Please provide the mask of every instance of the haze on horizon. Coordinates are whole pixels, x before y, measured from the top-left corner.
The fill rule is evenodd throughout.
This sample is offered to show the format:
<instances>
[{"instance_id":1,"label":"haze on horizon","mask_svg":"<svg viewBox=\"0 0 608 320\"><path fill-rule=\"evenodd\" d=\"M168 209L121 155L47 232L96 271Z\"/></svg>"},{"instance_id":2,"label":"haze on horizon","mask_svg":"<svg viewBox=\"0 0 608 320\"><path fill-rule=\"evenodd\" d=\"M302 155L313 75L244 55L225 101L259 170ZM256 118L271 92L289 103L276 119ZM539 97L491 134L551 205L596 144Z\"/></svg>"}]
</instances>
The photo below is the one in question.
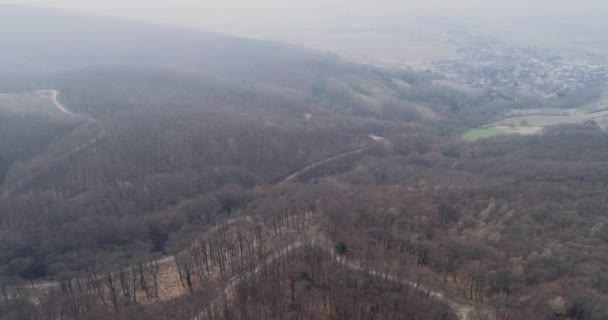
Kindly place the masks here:
<instances>
[{"instance_id":1,"label":"haze on horizon","mask_svg":"<svg viewBox=\"0 0 608 320\"><path fill-rule=\"evenodd\" d=\"M603 18L608 12L608 2L597 0L585 0L574 2L567 0L514 0L510 1L498 0L431 0L427 1L407 0L403 1L393 0L364 1L360 0L311 0L307 1L287 0L257 0L253 1L235 0L220 1L216 0L135 0L131 1L109 0L1 0L0 4L56 8L78 12L121 17L150 22L190 27L202 27L214 31L252 35L251 32L266 31L286 28L294 30L313 27L318 23L331 21L333 23L352 23L352 19L370 19L389 16L397 19L412 16L438 16L442 18L470 18L488 20L508 21L514 23L544 22L559 25L591 26L604 25Z\"/></svg>"}]
</instances>

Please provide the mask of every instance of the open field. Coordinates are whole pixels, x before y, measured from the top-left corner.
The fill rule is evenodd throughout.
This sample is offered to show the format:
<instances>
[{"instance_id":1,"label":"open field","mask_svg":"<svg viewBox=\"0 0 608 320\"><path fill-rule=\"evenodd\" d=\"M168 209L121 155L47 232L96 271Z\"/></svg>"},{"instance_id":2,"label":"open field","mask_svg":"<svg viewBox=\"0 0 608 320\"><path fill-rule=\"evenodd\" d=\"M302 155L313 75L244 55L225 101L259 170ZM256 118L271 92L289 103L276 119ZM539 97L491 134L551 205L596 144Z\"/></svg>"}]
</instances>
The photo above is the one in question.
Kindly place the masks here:
<instances>
[{"instance_id":1,"label":"open field","mask_svg":"<svg viewBox=\"0 0 608 320\"><path fill-rule=\"evenodd\" d=\"M513 133L501 128L491 127L489 128L481 128L473 129L469 130L462 135L463 139L471 142L495 136L509 134Z\"/></svg>"},{"instance_id":2,"label":"open field","mask_svg":"<svg viewBox=\"0 0 608 320\"><path fill-rule=\"evenodd\" d=\"M513 117L496 122L486 126L487 127L499 127L504 126L516 128L521 127L544 127L562 124L582 124L593 121L599 126L605 129L608 122L608 110L584 113L579 110L575 110L570 112L566 112L562 114L532 114Z\"/></svg>"},{"instance_id":3,"label":"open field","mask_svg":"<svg viewBox=\"0 0 608 320\"><path fill-rule=\"evenodd\" d=\"M603 97L592 103L575 108L570 109L548 108L522 109L512 110L505 112L506 118L502 120L488 124L482 127L469 130L462 135L462 138L467 141L474 141L499 135L512 134L517 134L528 135L540 133L545 127L566 124L586 124L595 125L604 130L608 130L608 95L604 95Z\"/></svg>"},{"instance_id":4,"label":"open field","mask_svg":"<svg viewBox=\"0 0 608 320\"><path fill-rule=\"evenodd\" d=\"M467 141L474 141L499 135L512 134L517 134L528 135L540 133L545 127L564 124L594 124L605 130L608 128L608 110L588 113L572 112L566 112L561 114L530 114L512 117L489 124L480 128L472 129L464 133L462 137Z\"/></svg>"},{"instance_id":5,"label":"open field","mask_svg":"<svg viewBox=\"0 0 608 320\"><path fill-rule=\"evenodd\" d=\"M467 141L474 141L500 135L515 134L530 135L540 133L545 127L563 124L583 124L592 122L596 125L605 130L608 126L608 110L598 112L583 114L574 113L561 115L541 114L535 114L512 117L478 128L469 130L462 135L463 139Z\"/></svg>"}]
</instances>

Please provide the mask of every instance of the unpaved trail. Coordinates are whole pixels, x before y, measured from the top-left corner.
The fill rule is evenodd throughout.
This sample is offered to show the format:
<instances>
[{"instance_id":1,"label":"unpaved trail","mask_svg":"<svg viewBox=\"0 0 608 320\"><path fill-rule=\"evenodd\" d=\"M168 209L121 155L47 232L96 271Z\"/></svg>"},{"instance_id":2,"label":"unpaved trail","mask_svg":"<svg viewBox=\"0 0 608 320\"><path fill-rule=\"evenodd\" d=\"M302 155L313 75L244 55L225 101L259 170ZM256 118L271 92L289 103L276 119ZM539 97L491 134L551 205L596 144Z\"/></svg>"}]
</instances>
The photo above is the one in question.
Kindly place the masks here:
<instances>
[{"instance_id":1,"label":"unpaved trail","mask_svg":"<svg viewBox=\"0 0 608 320\"><path fill-rule=\"evenodd\" d=\"M402 284L419 291L423 292L439 302L445 303L450 306L457 316L459 320L470 320L470 316L473 310L471 306L465 305L457 302L447 297L441 292L433 290L422 285L396 276L371 269L362 266L360 262L346 260L335 253L333 243L326 238L323 234L317 232L311 231L299 237L279 251L272 254L259 264L243 275L231 277L222 290L193 320L203 320L214 319L214 310L224 297L232 295L241 283L257 275L267 267L280 260L288 258L288 255L296 250L308 245L321 249L330 254L333 259L341 266L354 272L364 273L370 276L394 283ZM254 222L254 218L250 216L245 216L228 220L209 229L203 233L202 237L207 238L216 232L221 228L242 221L250 223ZM51 280L35 282L27 287L34 289L51 289L60 287L60 282ZM153 261L160 265L174 263L176 256L170 256Z\"/></svg>"},{"instance_id":2,"label":"unpaved trail","mask_svg":"<svg viewBox=\"0 0 608 320\"><path fill-rule=\"evenodd\" d=\"M269 266L291 252L303 246L305 242L302 240L298 240L290 244L280 251L270 256L259 265L244 275L232 277L222 291L222 294L217 296L208 304L206 308L197 315L193 320L201 320L214 319L215 315L214 313L215 307L220 302L224 296L228 296L232 294L238 285L263 271L265 267Z\"/></svg>"},{"instance_id":3,"label":"unpaved trail","mask_svg":"<svg viewBox=\"0 0 608 320\"><path fill-rule=\"evenodd\" d=\"M370 269L363 268L360 264L355 262L342 260L333 253L333 257L343 266L354 271L363 272L371 276L383 279L391 282L405 285L427 294L431 297L439 302L443 302L450 306L460 320L469 320L471 314L474 309L470 306L464 305L448 298L443 293L425 287L417 283L389 274ZM327 250L324 246L323 248Z\"/></svg>"},{"instance_id":4,"label":"unpaved trail","mask_svg":"<svg viewBox=\"0 0 608 320\"><path fill-rule=\"evenodd\" d=\"M283 185L295 179L302 174L308 172L313 169L332 161L347 157L355 154L360 153L368 149L368 147L363 147L355 150L350 151L337 155L330 157L320 161L316 162L305 167L290 175L279 182L278 185Z\"/></svg>"},{"instance_id":5,"label":"unpaved trail","mask_svg":"<svg viewBox=\"0 0 608 320\"><path fill-rule=\"evenodd\" d=\"M318 167L333 161L348 157L349 156L367 151L374 145L378 143L387 144L389 143L388 139L379 136L373 135L369 135L369 138L373 141L372 145L369 145L329 157L311 164L291 174L286 177L275 182L279 185L283 185L297 178L297 177Z\"/></svg>"},{"instance_id":6,"label":"unpaved trail","mask_svg":"<svg viewBox=\"0 0 608 320\"><path fill-rule=\"evenodd\" d=\"M405 285L411 288L424 293L439 302L447 304L457 316L459 320L469 320L473 311L473 307L455 301L447 297L442 293L428 288L412 281L371 269L362 267L360 263L352 261L348 261L335 253L331 241L327 240L323 235L317 234L310 234L295 241L288 245L280 251L272 255L246 274L232 277L222 291L222 295L219 295L210 302L207 307L191 320L209 320L215 317L214 311L218 303L220 303L223 297L232 295L239 284L262 272L265 268L283 258L287 258L288 254L302 247L307 244L311 246L319 248L329 253L336 262L341 266L354 272L364 273L370 276L391 282Z\"/></svg>"},{"instance_id":7,"label":"unpaved trail","mask_svg":"<svg viewBox=\"0 0 608 320\"><path fill-rule=\"evenodd\" d=\"M56 90L40 90L35 92L40 96L44 98L48 98L52 101L54 105L60 112L73 117L78 117L80 116L74 113L69 110L59 102L58 98L59 92Z\"/></svg>"},{"instance_id":8,"label":"unpaved trail","mask_svg":"<svg viewBox=\"0 0 608 320\"><path fill-rule=\"evenodd\" d=\"M94 123L97 127L97 134L91 138L76 146L54 159L54 164L67 158L96 143L104 137L107 133L105 126L97 120L87 115L77 114L71 111L62 104L58 99L59 93L57 90L40 90L35 92L39 96L45 98L50 99L57 110L61 113L73 118L77 118L90 123ZM0 199L5 199L11 196L18 190L26 185L38 176L51 169L53 165L51 165L47 169L25 177L15 182L7 189L2 192Z\"/></svg>"}]
</instances>

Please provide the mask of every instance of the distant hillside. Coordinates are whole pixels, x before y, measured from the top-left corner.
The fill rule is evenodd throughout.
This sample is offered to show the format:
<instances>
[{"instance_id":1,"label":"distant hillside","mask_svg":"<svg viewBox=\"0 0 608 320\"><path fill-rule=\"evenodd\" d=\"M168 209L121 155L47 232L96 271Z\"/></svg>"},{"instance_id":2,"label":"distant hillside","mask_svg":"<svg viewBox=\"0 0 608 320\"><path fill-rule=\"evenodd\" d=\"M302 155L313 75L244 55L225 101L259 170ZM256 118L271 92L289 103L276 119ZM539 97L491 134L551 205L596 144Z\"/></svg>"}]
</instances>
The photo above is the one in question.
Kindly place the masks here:
<instances>
[{"instance_id":1,"label":"distant hillside","mask_svg":"<svg viewBox=\"0 0 608 320\"><path fill-rule=\"evenodd\" d=\"M313 74L319 72L327 73L342 68L334 57L276 43L234 37L206 32L151 25L104 17L77 15L60 11L9 6L0 6L0 70L2 74L46 73L87 66L98 65L160 66L202 71L242 80L297 86L310 81Z\"/></svg>"}]
</instances>

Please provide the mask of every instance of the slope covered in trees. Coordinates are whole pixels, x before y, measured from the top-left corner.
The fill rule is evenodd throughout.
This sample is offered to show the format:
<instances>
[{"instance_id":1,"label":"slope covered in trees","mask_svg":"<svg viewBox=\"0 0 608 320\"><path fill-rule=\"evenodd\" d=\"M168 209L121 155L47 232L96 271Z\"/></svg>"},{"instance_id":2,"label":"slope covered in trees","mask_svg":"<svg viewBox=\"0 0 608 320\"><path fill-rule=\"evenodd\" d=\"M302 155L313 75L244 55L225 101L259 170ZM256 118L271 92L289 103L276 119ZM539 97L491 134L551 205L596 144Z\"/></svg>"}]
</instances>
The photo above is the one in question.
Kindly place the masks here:
<instances>
[{"instance_id":1,"label":"slope covered in trees","mask_svg":"<svg viewBox=\"0 0 608 320\"><path fill-rule=\"evenodd\" d=\"M25 141L34 128L42 132L39 136L58 144L59 138L48 131L55 130L52 117L21 123L4 116L2 144L32 148L23 160L44 159L21 168L14 164L8 168L10 183L3 187L0 217L4 249L0 262L2 275L30 278L53 276L82 268L98 253L126 255L165 250L164 243L190 225L210 221L215 214L228 214L244 205L247 190L320 160L372 144L370 134L385 135L426 119L418 113L422 110L432 115L441 102L428 107L417 102L432 76L407 72L394 72L352 65L326 55L278 44L185 30L143 25L104 18L91 17L86 28L78 28L83 22L82 17L56 12L12 7L2 11L4 25L19 21L48 21L48 29L42 32L40 23L32 24L18 38L11 33L2 34L5 55L27 52L27 63L54 67L44 71L21 67L1 80L2 90L30 95L37 90L52 88L58 90L61 103L72 112L92 120L73 124L61 140L62 148L45 148L43 142ZM176 214L188 199L210 198L213 212Z\"/></svg>"},{"instance_id":2,"label":"slope covered in trees","mask_svg":"<svg viewBox=\"0 0 608 320\"><path fill-rule=\"evenodd\" d=\"M382 69L348 63L332 56L280 44L96 17L82 17L53 11L1 7L0 26L31 20L20 37L0 27L0 89L8 94L0 96L0 188L4 195L0 200L0 316L18 319L116 319L192 319L213 308L220 319L509 319L605 319L608 294L605 276L607 228L605 215L606 173L606 133L591 126L555 127L535 136L494 138L471 143L460 140L461 132L495 120L514 103L432 84L441 77L432 73ZM50 102L34 94L41 89L58 89L61 103L78 117L43 112ZM306 245L310 239L321 239L337 246Z\"/></svg>"}]
</instances>

